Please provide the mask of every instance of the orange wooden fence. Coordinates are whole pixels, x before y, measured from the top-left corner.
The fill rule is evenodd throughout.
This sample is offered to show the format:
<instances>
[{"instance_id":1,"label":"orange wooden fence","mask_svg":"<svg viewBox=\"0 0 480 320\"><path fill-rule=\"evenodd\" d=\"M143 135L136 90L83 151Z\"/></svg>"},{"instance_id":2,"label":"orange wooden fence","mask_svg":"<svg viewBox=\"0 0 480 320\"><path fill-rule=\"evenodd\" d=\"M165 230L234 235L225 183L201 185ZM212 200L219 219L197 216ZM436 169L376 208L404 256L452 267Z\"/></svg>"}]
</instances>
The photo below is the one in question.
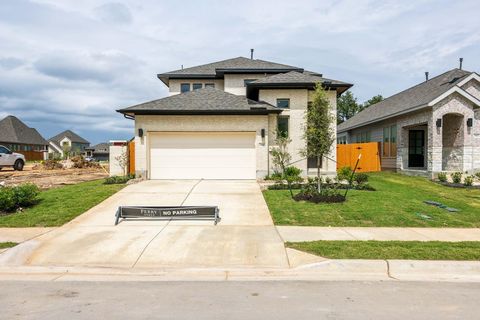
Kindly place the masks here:
<instances>
[{"instance_id":1,"label":"orange wooden fence","mask_svg":"<svg viewBox=\"0 0 480 320\"><path fill-rule=\"evenodd\" d=\"M128 147L129 163L128 170L129 174L135 174L135 144L134 140L132 140L128 143Z\"/></svg>"},{"instance_id":2,"label":"orange wooden fence","mask_svg":"<svg viewBox=\"0 0 480 320\"><path fill-rule=\"evenodd\" d=\"M371 142L369 143L341 144L337 144L337 169L344 167L349 167L354 168L359 155L361 153L361 158L358 165L357 170L359 172L370 172L381 171L380 152L380 142Z\"/></svg>"},{"instance_id":3,"label":"orange wooden fence","mask_svg":"<svg viewBox=\"0 0 480 320\"><path fill-rule=\"evenodd\" d=\"M14 152L22 154L25 156L26 161L35 161L44 160L44 152L40 151L14 151Z\"/></svg>"}]
</instances>

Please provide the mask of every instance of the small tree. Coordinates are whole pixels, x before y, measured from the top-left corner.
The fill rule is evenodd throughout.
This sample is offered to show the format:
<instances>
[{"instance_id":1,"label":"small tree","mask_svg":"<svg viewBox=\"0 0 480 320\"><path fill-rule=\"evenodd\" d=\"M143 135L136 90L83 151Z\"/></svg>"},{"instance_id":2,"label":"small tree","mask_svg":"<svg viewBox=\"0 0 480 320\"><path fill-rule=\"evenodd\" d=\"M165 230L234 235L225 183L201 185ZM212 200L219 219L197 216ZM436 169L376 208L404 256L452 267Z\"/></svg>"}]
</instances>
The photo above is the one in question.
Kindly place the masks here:
<instances>
[{"instance_id":1,"label":"small tree","mask_svg":"<svg viewBox=\"0 0 480 320\"><path fill-rule=\"evenodd\" d=\"M304 133L303 137L306 143L306 147L302 152L302 156L309 158L312 157L317 159L317 184L318 192L321 192L321 183L320 174L321 160L323 156L329 154L335 139L333 126L334 126L335 117L332 113L332 109L326 91L322 88L321 84L317 83L311 105L309 106L305 115L305 120Z\"/></svg>"},{"instance_id":2,"label":"small tree","mask_svg":"<svg viewBox=\"0 0 480 320\"><path fill-rule=\"evenodd\" d=\"M125 149L120 155L115 157L114 159L115 159L122 170L123 174L125 175L127 174L126 170L128 165L129 159L128 154Z\"/></svg>"},{"instance_id":3,"label":"small tree","mask_svg":"<svg viewBox=\"0 0 480 320\"><path fill-rule=\"evenodd\" d=\"M277 137L275 140L276 147L271 150L270 153L272 156L272 161L275 167L280 170L281 175L282 179L287 181L288 188L292 197L293 197L292 187L292 183L296 178L294 174L291 174L293 168L288 166L290 163L292 157L288 151L288 146L291 140L285 133L281 132L277 132Z\"/></svg>"},{"instance_id":4,"label":"small tree","mask_svg":"<svg viewBox=\"0 0 480 320\"><path fill-rule=\"evenodd\" d=\"M64 143L62 147L63 154L63 158L65 159L69 159L69 158L71 154L71 146L65 143Z\"/></svg>"}]
</instances>

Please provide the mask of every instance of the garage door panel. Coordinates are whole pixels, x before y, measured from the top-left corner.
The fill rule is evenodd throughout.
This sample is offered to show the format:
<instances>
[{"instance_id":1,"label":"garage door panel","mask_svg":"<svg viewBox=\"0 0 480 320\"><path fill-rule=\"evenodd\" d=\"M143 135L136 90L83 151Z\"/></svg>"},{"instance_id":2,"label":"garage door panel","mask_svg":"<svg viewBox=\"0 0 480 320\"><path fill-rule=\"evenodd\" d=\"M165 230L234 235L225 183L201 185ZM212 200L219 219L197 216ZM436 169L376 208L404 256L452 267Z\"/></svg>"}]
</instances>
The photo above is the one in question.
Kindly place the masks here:
<instances>
[{"instance_id":1,"label":"garage door panel","mask_svg":"<svg viewBox=\"0 0 480 320\"><path fill-rule=\"evenodd\" d=\"M168 133L155 133L150 135L150 161L151 179L255 179L256 171L255 132L217 132L213 133L183 132L170 132Z\"/></svg>"}]
</instances>

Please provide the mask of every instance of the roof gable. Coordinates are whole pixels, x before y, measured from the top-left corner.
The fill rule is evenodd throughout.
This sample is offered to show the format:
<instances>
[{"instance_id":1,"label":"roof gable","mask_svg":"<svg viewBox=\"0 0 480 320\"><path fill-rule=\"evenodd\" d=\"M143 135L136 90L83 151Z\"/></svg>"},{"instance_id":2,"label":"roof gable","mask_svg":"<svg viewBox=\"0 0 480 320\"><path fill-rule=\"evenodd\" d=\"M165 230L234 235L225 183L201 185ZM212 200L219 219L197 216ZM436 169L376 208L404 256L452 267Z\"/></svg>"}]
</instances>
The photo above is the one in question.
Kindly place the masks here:
<instances>
[{"instance_id":1,"label":"roof gable","mask_svg":"<svg viewBox=\"0 0 480 320\"><path fill-rule=\"evenodd\" d=\"M442 74L427 81L423 82L403 91L385 99L382 101L371 106L344 122L338 125L337 130L339 132L345 131L389 118L402 114L417 110L421 108L428 107L430 103L447 92L454 87L459 87L457 86L473 72L457 69L453 69Z\"/></svg>"},{"instance_id":2,"label":"roof gable","mask_svg":"<svg viewBox=\"0 0 480 320\"><path fill-rule=\"evenodd\" d=\"M36 129L29 127L17 118L13 116L8 116L0 121L0 141L5 142L22 144L39 145L48 145L48 142L40 135Z\"/></svg>"},{"instance_id":3,"label":"roof gable","mask_svg":"<svg viewBox=\"0 0 480 320\"><path fill-rule=\"evenodd\" d=\"M48 140L48 141L53 142L59 145L60 145L60 141L64 139L65 137L69 139L72 143L76 143L89 144L89 142L77 134L70 130L66 130L49 139Z\"/></svg>"},{"instance_id":4,"label":"roof gable","mask_svg":"<svg viewBox=\"0 0 480 320\"><path fill-rule=\"evenodd\" d=\"M248 99L244 96L236 95L214 88L203 88L155 100L130 107L118 110L117 111L124 114L264 114L274 112L281 113L281 109L264 102L260 102Z\"/></svg>"}]
</instances>

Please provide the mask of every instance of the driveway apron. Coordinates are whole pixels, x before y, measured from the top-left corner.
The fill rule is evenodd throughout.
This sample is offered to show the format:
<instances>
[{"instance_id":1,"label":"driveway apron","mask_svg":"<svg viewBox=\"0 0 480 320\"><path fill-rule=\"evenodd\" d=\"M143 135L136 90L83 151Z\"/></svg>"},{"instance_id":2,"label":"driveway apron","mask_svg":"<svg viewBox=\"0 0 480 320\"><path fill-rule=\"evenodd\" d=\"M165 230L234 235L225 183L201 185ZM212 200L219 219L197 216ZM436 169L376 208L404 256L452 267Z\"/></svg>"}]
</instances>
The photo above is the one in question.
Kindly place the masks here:
<instances>
[{"instance_id":1,"label":"driveway apron","mask_svg":"<svg viewBox=\"0 0 480 320\"><path fill-rule=\"evenodd\" d=\"M283 242L273 224L266 204L256 181L234 180L151 180L128 186L119 192L71 222L49 233L30 241L28 248L36 247L23 263L27 265L58 266L83 266L133 268L170 268L221 267L251 267L288 268L288 262ZM114 215L119 205L168 206L182 205L217 205L220 210L221 222L215 227L212 221L193 221L127 220L114 227Z\"/></svg>"}]
</instances>

